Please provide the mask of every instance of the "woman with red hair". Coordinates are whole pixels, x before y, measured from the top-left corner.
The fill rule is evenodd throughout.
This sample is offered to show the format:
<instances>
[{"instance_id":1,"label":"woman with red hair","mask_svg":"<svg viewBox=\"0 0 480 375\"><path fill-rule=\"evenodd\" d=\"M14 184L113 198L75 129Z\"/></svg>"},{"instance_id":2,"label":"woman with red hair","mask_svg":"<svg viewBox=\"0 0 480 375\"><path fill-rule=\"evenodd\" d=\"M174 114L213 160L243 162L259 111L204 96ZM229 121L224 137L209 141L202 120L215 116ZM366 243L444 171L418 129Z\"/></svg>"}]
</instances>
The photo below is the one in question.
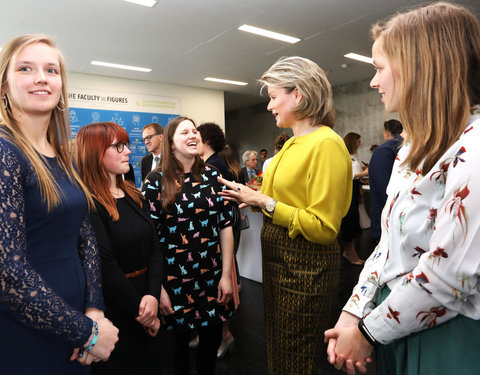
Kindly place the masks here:
<instances>
[{"instance_id":1,"label":"woman with red hair","mask_svg":"<svg viewBox=\"0 0 480 375\"><path fill-rule=\"evenodd\" d=\"M93 373L142 372L138 369L148 370L148 353L152 338L157 334L160 324L157 314L162 278L163 261L155 229L141 193L123 180L122 174L128 172L130 151L128 134L120 125L109 122L90 124L80 129L77 136L77 158L80 175L94 197L96 209L90 214L100 251L104 298L106 307L105 314L120 330L118 343L108 362L93 366Z\"/></svg>"}]
</instances>

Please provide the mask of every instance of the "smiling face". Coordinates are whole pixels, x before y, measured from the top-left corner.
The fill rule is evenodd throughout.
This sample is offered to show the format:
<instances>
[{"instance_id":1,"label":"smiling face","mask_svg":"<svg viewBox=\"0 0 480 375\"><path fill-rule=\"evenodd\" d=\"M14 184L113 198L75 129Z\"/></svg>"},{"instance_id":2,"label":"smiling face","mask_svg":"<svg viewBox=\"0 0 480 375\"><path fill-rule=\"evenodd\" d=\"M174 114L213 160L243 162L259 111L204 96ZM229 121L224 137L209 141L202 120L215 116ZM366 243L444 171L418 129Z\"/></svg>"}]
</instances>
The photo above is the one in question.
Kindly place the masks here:
<instances>
[{"instance_id":1,"label":"smiling face","mask_svg":"<svg viewBox=\"0 0 480 375\"><path fill-rule=\"evenodd\" d=\"M62 80L60 72L60 68L59 55L57 50L43 43L37 43L28 45L11 59L7 71L7 80L6 87L2 87L2 92L7 94L13 113L21 113L21 111L29 115L35 115L49 113L56 107L60 99L62 87Z\"/></svg>"},{"instance_id":2,"label":"smiling face","mask_svg":"<svg viewBox=\"0 0 480 375\"><path fill-rule=\"evenodd\" d=\"M193 123L189 120L185 120L180 122L177 127L173 136L172 149L176 158L180 161L185 160L193 160L198 153L198 147L200 136L196 128Z\"/></svg>"},{"instance_id":3,"label":"smiling face","mask_svg":"<svg viewBox=\"0 0 480 375\"><path fill-rule=\"evenodd\" d=\"M295 120L294 114L292 112L292 108L298 104L298 97L296 89L288 93L287 89L279 87L272 86L268 86L268 94L270 98L267 108L267 110L271 111L275 118L277 127L284 128L291 127Z\"/></svg>"},{"instance_id":4,"label":"smiling face","mask_svg":"<svg viewBox=\"0 0 480 375\"><path fill-rule=\"evenodd\" d=\"M390 63L382 49L383 38L377 38L372 47L372 56L376 72L370 84L371 87L377 89L382 96L381 100L385 106L385 110L390 113L396 112L398 109L398 89L395 89L394 74Z\"/></svg>"},{"instance_id":5,"label":"smiling face","mask_svg":"<svg viewBox=\"0 0 480 375\"><path fill-rule=\"evenodd\" d=\"M113 142L109 145L105 151L103 158L103 163L105 170L109 175L110 177L114 177L118 175L127 173L129 170L129 156L131 152L125 144L122 152L118 152L115 145L118 143L116 137Z\"/></svg>"}]
</instances>

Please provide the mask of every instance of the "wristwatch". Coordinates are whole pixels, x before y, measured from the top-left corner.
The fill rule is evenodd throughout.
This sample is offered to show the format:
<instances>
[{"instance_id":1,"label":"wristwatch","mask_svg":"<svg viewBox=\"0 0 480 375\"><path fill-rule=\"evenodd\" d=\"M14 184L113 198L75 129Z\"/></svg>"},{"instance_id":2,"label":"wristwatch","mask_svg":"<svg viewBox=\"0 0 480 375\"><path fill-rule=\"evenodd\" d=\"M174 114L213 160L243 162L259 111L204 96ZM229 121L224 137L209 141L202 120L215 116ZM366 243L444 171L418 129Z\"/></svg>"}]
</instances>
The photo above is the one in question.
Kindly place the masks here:
<instances>
[{"instance_id":1,"label":"wristwatch","mask_svg":"<svg viewBox=\"0 0 480 375\"><path fill-rule=\"evenodd\" d=\"M269 215L273 215L277 202L276 200L272 198L271 200L267 202L265 210Z\"/></svg>"}]
</instances>

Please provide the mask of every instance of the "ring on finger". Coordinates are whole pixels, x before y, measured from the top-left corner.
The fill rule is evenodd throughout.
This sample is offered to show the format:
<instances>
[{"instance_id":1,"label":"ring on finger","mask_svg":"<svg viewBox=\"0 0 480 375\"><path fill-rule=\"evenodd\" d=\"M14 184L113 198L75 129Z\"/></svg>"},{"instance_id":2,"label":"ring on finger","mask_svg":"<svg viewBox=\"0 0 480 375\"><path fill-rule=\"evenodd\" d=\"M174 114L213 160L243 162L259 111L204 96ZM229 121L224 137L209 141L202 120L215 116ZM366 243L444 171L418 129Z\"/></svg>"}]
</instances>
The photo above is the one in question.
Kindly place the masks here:
<instances>
[{"instance_id":1,"label":"ring on finger","mask_svg":"<svg viewBox=\"0 0 480 375\"><path fill-rule=\"evenodd\" d=\"M241 187L237 187L237 191L241 191Z\"/></svg>"}]
</instances>

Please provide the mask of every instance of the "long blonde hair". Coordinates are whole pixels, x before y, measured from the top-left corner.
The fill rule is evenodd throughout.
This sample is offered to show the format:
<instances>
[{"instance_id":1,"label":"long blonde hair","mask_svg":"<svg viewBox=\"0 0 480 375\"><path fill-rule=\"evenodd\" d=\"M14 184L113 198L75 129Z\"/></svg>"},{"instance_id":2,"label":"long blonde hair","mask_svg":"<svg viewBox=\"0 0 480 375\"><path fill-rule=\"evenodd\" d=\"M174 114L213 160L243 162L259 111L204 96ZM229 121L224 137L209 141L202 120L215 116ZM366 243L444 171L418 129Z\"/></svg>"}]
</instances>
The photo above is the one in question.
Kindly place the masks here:
<instances>
[{"instance_id":1,"label":"long blonde hair","mask_svg":"<svg viewBox=\"0 0 480 375\"><path fill-rule=\"evenodd\" d=\"M52 112L47 132L47 139L53 148L59 165L66 173L71 181L77 184L84 191L90 206L93 202L87 188L80 179L73 165L70 149L71 132L69 122L67 99L66 70L63 56L51 39L44 35L26 34L15 38L6 43L0 53L0 74L2 97L2 105L0 105L0 127L4 128L0 133L0 137L8 139L18 146L32 164L37 177L42 197L47 206L48 210L60 204L61 198L59 188L45 162L45 158L39 153L35 149L24 133L15 119L5 90L8 84L7 76L9 65L16 56L27 46L38 43L42 43L57 50L59 59L62 84L60 100L56 108Z\"/></svg>"},{"instance_id":2,"label":"long blonde hair","mask_svg":"<svg viewBox=\"0 0 480 375\"><path fill-rule=\"evenodd\" d=\"M398 113L407 135L407 139L411 144L411 150L405 162L413 169L422 168L422 173L426 174L446 151L461 135L467 124L471 106L478 103L480 98L480 29L479 22L471 12L460 6L442 2L415 9L402 14L397 14L384 23L374 25L372 29L372 37L378 41L390 64L394 75L395 88L399 94Z\"/></svg>"}]
</instances>

